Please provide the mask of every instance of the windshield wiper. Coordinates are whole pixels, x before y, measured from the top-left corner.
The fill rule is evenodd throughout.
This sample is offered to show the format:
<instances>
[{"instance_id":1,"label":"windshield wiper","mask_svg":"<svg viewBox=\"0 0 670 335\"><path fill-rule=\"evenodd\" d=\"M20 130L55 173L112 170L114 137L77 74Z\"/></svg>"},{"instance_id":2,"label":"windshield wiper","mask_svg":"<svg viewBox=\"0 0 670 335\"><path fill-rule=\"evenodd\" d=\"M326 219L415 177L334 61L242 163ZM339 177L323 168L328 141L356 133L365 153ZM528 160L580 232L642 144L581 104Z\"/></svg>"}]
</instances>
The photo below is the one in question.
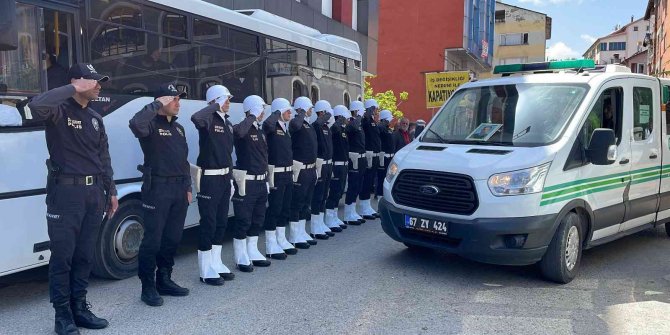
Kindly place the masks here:
<instances>
[{"instance_id":1,"label":"windshield wiper","mask_svg":"<svg viewBox=\"0 0 670 335\"><path fill-rule=\"evenodd\" d=\"M513 140L516 140L521 137L529 133L531 128L531 126L528 126L523 130L516 134L513 138Z\"/></svg>"},{"instance_id":2,"label":"windshield wiper","mask_svg":"<svg viewBox=\"0 0 670 335\"><path fill-rule=\"evenodd\" d=\"M436 132L429 128L427 130L433 134L439 139L441 143L447 143L447 141Z\"/></svg>"}]
</instances>

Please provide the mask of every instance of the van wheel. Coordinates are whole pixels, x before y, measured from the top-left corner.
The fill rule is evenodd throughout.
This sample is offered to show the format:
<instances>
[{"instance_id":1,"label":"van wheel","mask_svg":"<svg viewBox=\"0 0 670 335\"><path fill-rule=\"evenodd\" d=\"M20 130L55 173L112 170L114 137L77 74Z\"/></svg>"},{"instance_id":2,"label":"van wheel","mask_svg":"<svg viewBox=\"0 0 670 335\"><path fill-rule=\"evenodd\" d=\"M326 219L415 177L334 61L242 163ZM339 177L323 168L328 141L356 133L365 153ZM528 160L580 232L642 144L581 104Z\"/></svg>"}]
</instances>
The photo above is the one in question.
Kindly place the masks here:
<instances>
[{"instance_id":1,"label":"van wheel","mask_svg":"<svg viewBox=\"0 0 670 335\"><path fill-rule=\"evenodd\" d=\"M543 275L546 279L563 284L568 283L574 279L578 271L580 264L582 252L582 227L580 215L570 211L562 220L560 225L553 238L546 253L540 262L540 268Z\"/></svg>"},{"instance_id":2,"label":"van wheel","mask_svg":"<svg viewBox=\"0 0 670 335\"><path fill-rule=\"evenodd\" d=\"M96 276L112 279L125 279L137 274L139 248L143 235L142 201L134 199L130 199L121 203L117 211L111 220L106 221L101 228L98 245L95 251L94 260L92 271Z\"/></svg>"},{"instance_id":3,"label":"van wheel","mask_svg":"<svg viewBox=\"0 0 670 335\"><path fill-rule=\"evenodd\" d=\"M666 233L668 236L669 238L670 236L670 222L669 222L665 224L665 227Z\"/></svg>"}]
</instances>

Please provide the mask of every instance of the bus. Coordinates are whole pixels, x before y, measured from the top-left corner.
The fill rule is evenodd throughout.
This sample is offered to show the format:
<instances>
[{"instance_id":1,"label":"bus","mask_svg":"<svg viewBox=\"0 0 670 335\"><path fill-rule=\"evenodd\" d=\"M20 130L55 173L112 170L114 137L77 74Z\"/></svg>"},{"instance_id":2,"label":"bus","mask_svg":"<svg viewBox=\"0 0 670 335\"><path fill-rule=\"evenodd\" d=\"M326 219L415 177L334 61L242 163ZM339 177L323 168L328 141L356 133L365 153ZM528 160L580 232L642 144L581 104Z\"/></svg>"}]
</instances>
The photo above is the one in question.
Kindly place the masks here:
<instances>
[{"instance_id":1,"label":"bus","mask_svg":"<svg viewBox=\"0 0 670 335\"><path fill-rule=\"evenodd\" d=\"M361 53L357 43L338 36L330 35L261 10L232 11L203 1L153 0L148 1L128 0L0 0L0 12L16 14L1 24L9 34L0 33L0 203L0 276L48 264L50 255L46 219L45 191L47 150L43 125L33 119L27 103L31 97L67 83L67 69L75 62L91 62L98 72L110 76L97 100L90 105L104 117L120 205L118 212L111 220L104 219L95 253L94 274L104 278L121 279L135 275L139 247L143 233L140 189L142 180L136 166L144 160L139 144L129 129L128 120L152 99L152 92L160 83L173 82L189 94L181 103L180 122L186 129L190 162L195 162L198 151L197 132L189 119L192 114L205 106L205 92L211 85L224 84L233 94L230 120L235 124L243 119L242 100L253 93L269 102L280 96L291 100L305 95L315 101L323 99L335 104L348 104L363 95L363 77ZM198 225L199 218L195 196L185 223L186 228Z\"/></svg>"}]
</instances>

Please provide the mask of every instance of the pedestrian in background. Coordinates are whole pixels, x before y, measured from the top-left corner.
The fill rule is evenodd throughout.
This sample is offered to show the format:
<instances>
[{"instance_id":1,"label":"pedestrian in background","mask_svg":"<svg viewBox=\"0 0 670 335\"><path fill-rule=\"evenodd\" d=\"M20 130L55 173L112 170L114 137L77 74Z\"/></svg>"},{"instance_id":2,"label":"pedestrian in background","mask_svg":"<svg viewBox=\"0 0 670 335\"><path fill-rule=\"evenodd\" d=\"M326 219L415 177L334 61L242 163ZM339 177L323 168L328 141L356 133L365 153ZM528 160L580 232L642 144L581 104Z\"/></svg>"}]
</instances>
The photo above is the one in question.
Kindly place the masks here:
<instances>
[{"instance_id":1,"label":"pedestrian in background","mask_svg":"<svg viewBox=\"0 0 670 335\"><path fill-rule=\"evenodd\" d=\"M396 129L393 133L394 153L398 151L408 144L412 141L412 137L409 131L409 125L410 123L408 118L402 117L396 125Z\"/></svg>"}]
</instances>

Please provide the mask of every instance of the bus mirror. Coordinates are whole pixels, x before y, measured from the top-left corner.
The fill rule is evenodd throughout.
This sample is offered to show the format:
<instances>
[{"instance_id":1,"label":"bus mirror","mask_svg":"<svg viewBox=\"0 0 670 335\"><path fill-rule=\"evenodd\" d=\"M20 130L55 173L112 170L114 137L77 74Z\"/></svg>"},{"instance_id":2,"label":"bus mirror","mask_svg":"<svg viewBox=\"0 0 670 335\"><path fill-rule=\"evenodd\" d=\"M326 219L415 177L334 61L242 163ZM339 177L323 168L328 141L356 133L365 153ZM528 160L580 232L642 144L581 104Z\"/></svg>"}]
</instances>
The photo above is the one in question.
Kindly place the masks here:
<instances>
[{"instance_id":1,"label":"bus mirror","mask_svg":"<svg viewBox=\"0 0 670 335\"><path fill-rule=\"evenodd\" d=\"M0 0L0 51L9 51L18 49L18 27L16 5L16 0Z\"/></svg>"},{"instance_id":2,"label":"bus mirror","mask_svg":"<svg viewBox=\"0 0 670 335\"><path fill-rule=\"evenodd\" d=\"M592 164L597 165L608 165L614 163L617 157L617 153L616 140L614 132L612 129L599 128L595 129L591 137L587 151L587 154Z\"/></svg>"}]
</instances>

